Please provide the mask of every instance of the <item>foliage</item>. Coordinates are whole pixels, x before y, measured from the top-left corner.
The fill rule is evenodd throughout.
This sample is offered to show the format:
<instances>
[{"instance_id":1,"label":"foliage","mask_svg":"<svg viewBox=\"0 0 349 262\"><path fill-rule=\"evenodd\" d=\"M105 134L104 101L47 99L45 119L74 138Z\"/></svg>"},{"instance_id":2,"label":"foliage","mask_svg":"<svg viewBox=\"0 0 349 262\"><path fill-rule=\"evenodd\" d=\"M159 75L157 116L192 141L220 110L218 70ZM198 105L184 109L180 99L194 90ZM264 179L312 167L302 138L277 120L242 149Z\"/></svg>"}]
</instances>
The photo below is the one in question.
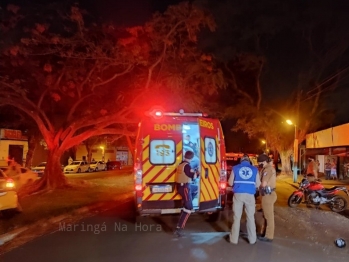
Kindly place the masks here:
<instances>
[{"instance_id":1,"label":"foliage","mask_svg":"<svg viewBox=\"0 0 349 262\"><path fill-rule=\"evenodd\" d=\"M241 130L250 136L266 139L270 148L282 152L287 152L288 159L292 153L294 134L294 126L285 125L285 119L291 119L297 126L297 136L300 143L304 140L306 134L327 126L331 125L334 115L333 110L329 109L328 98L331 93L342 81L348 72L348 67L343 61L343 57L348 55L349 38L345 32L348 19L342 2L332 3L328 1L304 1L298 2L290 1L276 2L272 0L260 1L249 0L241 2L222 2L218 4L209 3L219 26L216 35L216 41L205 41L206 47L209 51L214 51L226 61L221 66L229 86L223 95L229 99L223 98L222 110L225 114L225 119L236 119L236 125L234 131ZM219 45L219 50L213 49L218 43L225 43L230 46Z\"/></svg>"},{"instance_id":2,"label":"foliage","mask_svg":"<svg viewBox=\"0 0 349 262\"><path fill-rule=\"evenodd\" d=\"M171 6L164 14L156 13L146 25L129 28L121 28L111 24L97 25L84 19L84 12L76 6L65 9L61 6L53 4L34 10L25 10L19 15L19 11L13 12L13 8L7 8L12 14L8 18L17 17L14 23L2 23L2 36L7 39L1 43L0 86L0 105L10 105L24 112L35 121L47 144L51 160L70 148L79 144L90 137L108 134L115 135L134 135L135 127L145 110L156 104L165 105L168 110L183 108L187 110L199 110L204 105L205 97L216 94L224 85L221 72L217 70L211 56L200 51L197 46L197 33L204 27L214 30L214 22L207 12L187 3L182 3L177 6ZM45 176L56 177L59 168L57 164L54 170L48 167Z\"/></svg>"}]
</instances>

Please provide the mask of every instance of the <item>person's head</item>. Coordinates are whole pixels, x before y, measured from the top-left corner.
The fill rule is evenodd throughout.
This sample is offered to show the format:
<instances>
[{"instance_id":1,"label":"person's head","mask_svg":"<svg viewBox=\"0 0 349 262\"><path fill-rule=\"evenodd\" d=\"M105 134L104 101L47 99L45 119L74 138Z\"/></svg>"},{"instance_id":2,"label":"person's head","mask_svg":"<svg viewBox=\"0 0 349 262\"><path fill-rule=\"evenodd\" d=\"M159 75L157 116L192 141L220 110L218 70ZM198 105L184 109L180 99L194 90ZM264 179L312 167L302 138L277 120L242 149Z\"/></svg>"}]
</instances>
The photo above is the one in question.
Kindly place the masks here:
<instances>
[{"instance_id":1,"label":"person's head","mask_svg":"<svg viewBox=\"0 0 349 262\"><path fill-rule=\"evenodd\" d=\"M264 154L260 154L257 158L257 161L260 168L261 166L261 168L266 166L270 161L270 159L267 155L263 153Z\"/></svg>"},{"instance_id":2,"label":"person's head","mask_svg":"<svg viewBox=\"0 0 349 262\"><path fill-rule=\"evenodd\" d=\"M184 156L185 160L189 161L190 162L194 157L194 153L191 151L186 151Z\"/></svg>"},{"instance_id":3,"label":"person's head","mask_svg":"<svg viewBox=\"0 0 349 262\"><path fill-rule=\"evenodd\" d=\"M240 162L241 162L245 161L250 163L251 162L249 156L246 154L245 154L241 157Z\"/></svg>"},{"instance_id":4,"label":"person's head","mask_svg":"<svg viewBox=\"0 0 349 262\"><path fill-rule=\"evenodd\" d=\"M330 159L327 159L327 162L330 162Z\"/></svg>"}]
</instances>

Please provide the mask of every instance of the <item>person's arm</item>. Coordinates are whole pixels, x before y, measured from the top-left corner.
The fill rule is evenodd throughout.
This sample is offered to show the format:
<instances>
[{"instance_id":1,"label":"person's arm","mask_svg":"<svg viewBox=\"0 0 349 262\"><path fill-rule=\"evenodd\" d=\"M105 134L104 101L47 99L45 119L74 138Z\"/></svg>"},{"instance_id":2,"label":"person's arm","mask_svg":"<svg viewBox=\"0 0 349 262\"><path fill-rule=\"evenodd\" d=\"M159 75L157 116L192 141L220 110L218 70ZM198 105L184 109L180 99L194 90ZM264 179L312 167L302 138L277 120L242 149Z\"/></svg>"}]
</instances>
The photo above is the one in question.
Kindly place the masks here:
<instances>
[{"instance_id":1,"label":"person's arm","mask_svg":"<svg viewBox=\"0 0 349 262\"><path fill-rule=\"evenodd\" d=\"M271 171L270 173L269 168L267 168L263 170L261 181L261 187L263 187L263 188L267 186L267 182L269 181L271 175Z\"/></svg>"},{"instance_id":2,"label":"person's arm","mask_svg":"<svg viewBox=\"0 0 349 262\"><path fill-rule=\"evenodd\" d=\"M231 174L229 178L228 183L231 187L233 185L234 181L234 173L232 169Z\"/></svg>"},{"instance_id":3,"label":"person's arm","mask_svg":"<svg viewBox=\"0 0 349 262\"><path fill-rule=\"evenodd\" d=\"M261 184L260 176L258 171L257 170L256 182L255 180L256 184L256 188L259 188Z\"/></svg>"},{"instance_id":4,"label":"person's arm","mask_svg":"<svg viewBox=\"0 0 349 262\"><path fill-rule=\"evenodd\" d=\"M192 172L192 170L190 166L190 164L186 164L184 168L184 173L189 177L193 179L197 177L196 176L195 172Z\"/></svg>"}]
</instances>

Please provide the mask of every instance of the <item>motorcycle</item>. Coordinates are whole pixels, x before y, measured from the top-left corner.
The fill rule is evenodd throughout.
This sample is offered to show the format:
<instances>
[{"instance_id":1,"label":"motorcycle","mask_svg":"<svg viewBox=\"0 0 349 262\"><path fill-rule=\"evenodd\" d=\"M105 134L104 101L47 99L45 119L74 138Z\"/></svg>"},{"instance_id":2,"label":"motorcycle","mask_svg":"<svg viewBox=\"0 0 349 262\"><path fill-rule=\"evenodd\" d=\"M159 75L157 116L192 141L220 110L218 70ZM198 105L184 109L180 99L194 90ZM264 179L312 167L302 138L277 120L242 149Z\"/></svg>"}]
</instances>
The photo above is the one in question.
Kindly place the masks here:
<instances>
[{"instance_id":1,"label":"motorcycle","mask_svg":"<svg viewBox=\"0 0 349 262\"><path fill-rule=\"evenodd\" d=\"M313 204L318 208L320 204L327 204L333 212L340 212L346 209L348 204L346 199L342 196L337 194L341 191L345 192L349 198L349 194L347 188L343 186L336 186L329 188L325 188L320 182L316 181L309 182L305 177L299 184L299 189L292 193L288 200L288 205L291 207L297 207L302 201L304 198L306 205Z\"/></svg>"}]
</instances>

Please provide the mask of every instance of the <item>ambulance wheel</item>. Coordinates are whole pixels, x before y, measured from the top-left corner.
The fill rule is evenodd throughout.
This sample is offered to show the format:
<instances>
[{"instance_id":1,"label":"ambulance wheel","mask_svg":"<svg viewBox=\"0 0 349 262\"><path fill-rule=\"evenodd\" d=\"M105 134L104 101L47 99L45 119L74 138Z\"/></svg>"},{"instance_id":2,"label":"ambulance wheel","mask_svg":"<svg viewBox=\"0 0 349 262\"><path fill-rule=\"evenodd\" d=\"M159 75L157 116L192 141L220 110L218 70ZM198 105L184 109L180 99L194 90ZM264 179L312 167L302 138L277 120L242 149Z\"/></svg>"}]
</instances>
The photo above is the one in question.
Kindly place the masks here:
<instances>
[{"instance_id":1,"label":"ambulance wheel","mask_svg":"<svg viewBox=\"0 0 349 262\"><path fill-rule=\"evenodd\" d=\"M207 213L208 218L206 219L210 222L215 222L219 219L220 215L220 211L215 211L217 212L213 212Z\"/></svg>"}]
</instances>

